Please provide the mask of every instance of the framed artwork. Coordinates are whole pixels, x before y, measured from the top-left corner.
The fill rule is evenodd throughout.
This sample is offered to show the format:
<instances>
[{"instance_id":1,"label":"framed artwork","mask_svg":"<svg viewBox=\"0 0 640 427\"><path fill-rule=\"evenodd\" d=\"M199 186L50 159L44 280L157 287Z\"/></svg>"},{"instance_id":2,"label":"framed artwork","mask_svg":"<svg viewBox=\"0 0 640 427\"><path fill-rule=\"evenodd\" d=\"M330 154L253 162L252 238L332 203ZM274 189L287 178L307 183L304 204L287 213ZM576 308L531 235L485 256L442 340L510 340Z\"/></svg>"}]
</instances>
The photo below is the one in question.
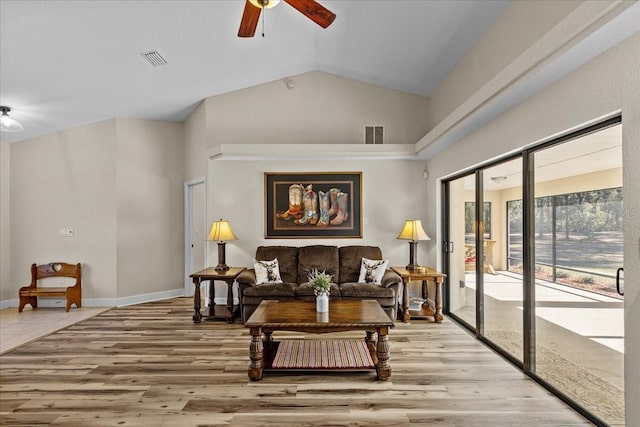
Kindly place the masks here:
<instances>
[{"instance_id":1,"label":"framed artwork","mask_svg":"<svg viewBox=\"0 0 640 427\"><path fill-rule=\"evenodd\" d=\"M362 238L362 172L268 173L264 173L265 190L265 238Z\"/></svg>"}]
</instances>

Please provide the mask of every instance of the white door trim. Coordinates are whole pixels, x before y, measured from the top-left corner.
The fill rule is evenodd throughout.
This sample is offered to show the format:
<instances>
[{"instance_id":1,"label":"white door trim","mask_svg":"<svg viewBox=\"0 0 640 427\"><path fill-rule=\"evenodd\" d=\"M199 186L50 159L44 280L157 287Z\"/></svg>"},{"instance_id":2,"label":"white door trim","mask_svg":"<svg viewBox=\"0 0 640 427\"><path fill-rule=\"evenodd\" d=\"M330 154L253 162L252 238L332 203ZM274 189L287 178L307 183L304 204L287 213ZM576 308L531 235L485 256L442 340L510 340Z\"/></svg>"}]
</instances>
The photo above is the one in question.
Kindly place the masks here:
<instances>
[{"instance_id":1,"label":"white door trim","mask_svg":"<svg viewBox=\"0 0 640 427\"><path fill-rule=\"evenodd\" d=\"M184 261L185 259L184 270L185 271L184 278L184 292L185 296L191 295L191 292L193 284L189 277L191 273L191 252L190 250L192 242L191 205L191 191L193 186L204 184L204 195L205 199L204 206L204 217L206 222L207 216L207 185L205 176L188 181L184 185L185 232ZM204 244L204 252L205 260L208 260L208 245Z\"/></svg>"}]
</instances>

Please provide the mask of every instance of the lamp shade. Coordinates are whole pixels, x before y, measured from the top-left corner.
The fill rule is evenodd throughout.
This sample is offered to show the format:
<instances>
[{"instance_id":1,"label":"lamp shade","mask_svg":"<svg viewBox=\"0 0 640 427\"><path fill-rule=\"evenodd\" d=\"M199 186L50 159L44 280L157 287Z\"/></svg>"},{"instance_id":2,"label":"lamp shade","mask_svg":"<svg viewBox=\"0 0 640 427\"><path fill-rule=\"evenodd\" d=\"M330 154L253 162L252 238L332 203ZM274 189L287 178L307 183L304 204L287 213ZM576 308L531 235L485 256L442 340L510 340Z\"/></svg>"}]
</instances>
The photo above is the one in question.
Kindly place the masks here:
<instances>
[{"instance_id":1,"label":"lamp shade","mask_svg":"<svg viewBox=\"0 0 640 427\"><path fill-rule=\"evenodd\" d=\"M237 240L237 238L233 232L229 222L225 220L220 219L212 224L210 232L208 236L207 240L218 241L224 241Z\"/></svg>"},{"instance_id":2,"label":"lamp shade","mask_svg":"<svg viewBox=\"0 0 640 427\"><path fill-rule=\"evenodd\" d=\"M423 228L420 220L406 220L404 226L397 239L415 241L430 240L429 236L426 233Z\"/></svg>"}]
</instances>

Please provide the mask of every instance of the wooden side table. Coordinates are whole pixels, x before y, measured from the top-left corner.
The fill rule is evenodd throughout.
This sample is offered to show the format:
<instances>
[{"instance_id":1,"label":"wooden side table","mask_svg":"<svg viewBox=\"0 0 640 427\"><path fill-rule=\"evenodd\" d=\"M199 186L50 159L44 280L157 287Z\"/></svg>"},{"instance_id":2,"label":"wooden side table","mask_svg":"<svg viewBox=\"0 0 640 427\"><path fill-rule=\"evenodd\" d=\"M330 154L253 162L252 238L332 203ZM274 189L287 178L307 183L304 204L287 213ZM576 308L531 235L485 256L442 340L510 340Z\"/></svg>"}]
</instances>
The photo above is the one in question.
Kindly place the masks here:
<instances>
[{"instance_id":1,"label":"wooden side table","mask_svg":"<svg viewBox=\"0 0 640 427\"><path fill-rule=\"evenodd\" d=\"M424 318L433 316L435 323L441 323L443 319L442 313L441 294L442 293L441 286L446 275L428 267L424 267L426 271L422 272L415 270L409 270L404 267L391 267L392 270L402 277L403 285L403 301L402 305L403 317L403 322L409 322L411 317L418 318ZM433 280L435 284L435 296L434 300L435 306L435 313L427 304L423 304L420 310L409 310L408 285L410 281L422 281L422 293L423 299L427 297L427 280Z\"/></svg>"},{"instance_id":2,"label":"wooden side table","mask_svg":"<svg viewBox=\"0 0 640 427\"><path fill-rule=\"evenodd\" d=\"M246 268L242 267L232 267L226 271L217 271L212 267L210 267L190 275L195 286L194 295L194 308L193 323L200 323L203 317L200 311L201 306L200 285L202 281L209 281L209 313L207 318L224 318L229 323L234 322L234 316L239 306L233 304L233 294L232 290L233 284L236 278ZM214 282L217 280L224 281L228 284L227 293L227 302L226 306L216 305L214 301L215 293Z\"/></svg>"}]
</instances>

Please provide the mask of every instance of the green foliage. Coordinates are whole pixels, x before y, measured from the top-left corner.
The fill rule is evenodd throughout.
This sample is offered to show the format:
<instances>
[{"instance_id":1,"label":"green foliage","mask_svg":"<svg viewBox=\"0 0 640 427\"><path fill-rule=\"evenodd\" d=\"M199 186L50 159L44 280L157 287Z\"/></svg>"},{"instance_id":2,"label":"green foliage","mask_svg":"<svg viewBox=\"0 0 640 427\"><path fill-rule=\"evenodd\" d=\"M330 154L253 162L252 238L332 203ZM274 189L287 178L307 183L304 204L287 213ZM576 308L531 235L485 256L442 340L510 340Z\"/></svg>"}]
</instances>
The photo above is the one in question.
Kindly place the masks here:
<instances>
[{"instance_id":1,"label":"green foliage","mask_svg":"<svg viewBox=\"0 0 640 427\"><path fill-rule=\"evenodd\" d=\"M309 273L308 280L312 285L314 289L314 294L318 295L322 293L329 295L330 291L330 285L332 281L332 276L324 271L320 272L316 269L314 269Z\"/></svg>"},{"instance_id":2,"label":"green foliage","mask_svg":"<svg viewBox=\"0 0 640 427\"><path fill-rule=\"evenodd\" d=\"M556 231L558 235L564 234L564 238L568 240L571 235L585 236L588 240L593 240L598 232L621 231L622 224L623 204L622 188L607 189L535 198L535 226L537 234L541 236L552 232L554 210L555 214ZM522 200L507 201L508 216L511 233L522 232L523 204Z\"/></svg>"}]
</instances>

